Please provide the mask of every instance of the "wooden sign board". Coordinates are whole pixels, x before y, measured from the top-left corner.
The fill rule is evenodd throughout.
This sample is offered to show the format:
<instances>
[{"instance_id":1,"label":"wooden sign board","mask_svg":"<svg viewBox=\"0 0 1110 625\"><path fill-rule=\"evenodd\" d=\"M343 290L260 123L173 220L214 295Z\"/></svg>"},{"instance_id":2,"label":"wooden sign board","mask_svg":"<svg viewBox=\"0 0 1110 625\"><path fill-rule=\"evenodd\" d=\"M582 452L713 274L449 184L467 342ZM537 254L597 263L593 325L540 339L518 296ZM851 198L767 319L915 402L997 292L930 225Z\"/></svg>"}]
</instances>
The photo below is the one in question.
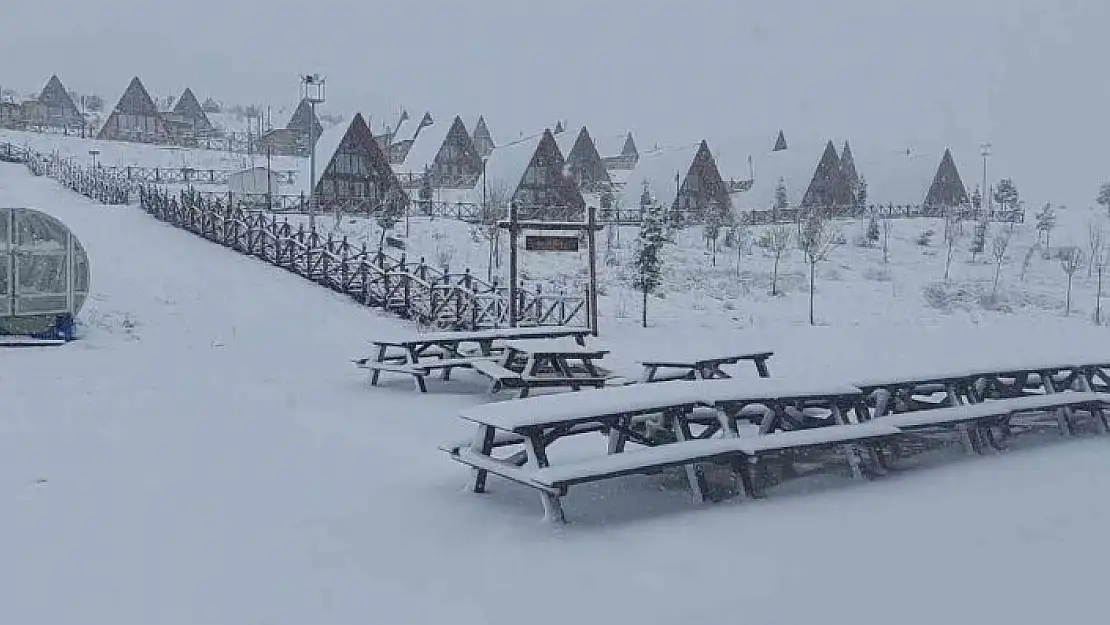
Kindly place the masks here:
<instances>
[{"instance_id":1,"label":"wooden sign board","mask_svg":"<svg viewBox=\"0 0 1110 625\"><path fill-rule=\"evenodd\" d=\"M385 237L385 242L387 246L393 248L403 250L405 249L405 243L403 240L392 237Z\"/></svg>"},{"instance_id":2,"label":"wooden sign board","mask_svg":"<svg viewBox=\"0 0 1110 625\"><path fill-rule=\"evenodd\" d=\"M525 235L525 251L577 252L579 249L579 237L567 235Z\"/></svg>"}]
</instances>

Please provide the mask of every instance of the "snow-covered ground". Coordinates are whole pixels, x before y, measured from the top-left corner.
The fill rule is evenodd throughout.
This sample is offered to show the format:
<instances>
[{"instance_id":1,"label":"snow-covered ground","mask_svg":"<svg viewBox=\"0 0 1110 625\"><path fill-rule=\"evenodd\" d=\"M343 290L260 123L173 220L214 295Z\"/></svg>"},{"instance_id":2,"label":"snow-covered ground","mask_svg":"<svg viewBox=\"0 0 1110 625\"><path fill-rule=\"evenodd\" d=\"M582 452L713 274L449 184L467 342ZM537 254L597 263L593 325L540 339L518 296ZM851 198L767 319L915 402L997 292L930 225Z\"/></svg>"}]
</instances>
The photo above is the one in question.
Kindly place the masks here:
<instances>
[{"instance_id":1,"label":"snow-covered ground","mask_svg":"<svg viewBox=\"0 0 1110 625\"><path fill-rule=\"evenodd\" d=\"M0 492L7 504L0 522L0 621L25 623L419 623L570 622L721 623L725 622L988 623L1102 622L1102 572L1109 516L1110 458L1105 439L1056 442L989 458L962 460L859 485L830 478L760 500L694 506L676 480L659 477L630 478L572 490L565 504L573 524L561 529L542 523L535 494L493 478L485 497L463 491L468 474L435 447L471 433L454 414L486 399L483 382L464 373L420 396L405 379L370 388L348 359L367 353L366 339L399 331L403 322L152 219L133 207L104 207L74 195L18 166L0 165L0 203L43 209L66 222L84 243L92 262L92 294L81 316L83 340L61 348L0 352ZM703 308L679 305L676 293L653 302L655 325L645 330L615 313L618 297L609 294L602 324L615 368L632 373L638 356L678 347L772 344L774 375L849 379L908 365L950 367L1002 357L1030 358L1107 353L1107 331L1046 306L1019 305L1010 313L967 311L950 314L924 306L919 286L941 278L936 259L904 241L893 255L890 281L854 279L882 263L874 251L847 246L822 271L819 311L825 327L803 328L804 300L796 259L787 265L787 296L771 300L759 278L748 291ZM1046 260L1025 284L1043 294L1063 295ZM703 259L690 248L672 286L692 281ZM983 272L960 259L952 272L959 281ZM899 240L912 238L921 226L899 221ZM1021 289L1012 261L1005 278L1009 290Z\"/></svg>"}]
</instances>

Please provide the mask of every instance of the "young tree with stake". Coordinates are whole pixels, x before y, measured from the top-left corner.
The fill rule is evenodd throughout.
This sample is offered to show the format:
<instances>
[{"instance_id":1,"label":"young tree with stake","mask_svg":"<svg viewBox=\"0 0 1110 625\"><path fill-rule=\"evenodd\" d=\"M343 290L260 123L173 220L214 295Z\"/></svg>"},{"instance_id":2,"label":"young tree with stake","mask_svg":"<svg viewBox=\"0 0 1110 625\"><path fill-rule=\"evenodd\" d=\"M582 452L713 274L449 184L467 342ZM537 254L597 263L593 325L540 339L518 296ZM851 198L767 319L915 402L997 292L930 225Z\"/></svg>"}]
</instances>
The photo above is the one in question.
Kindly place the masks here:
<instances>
[{"instance_id":1,"label":"young tree with stake","mask_svg":"<svg viewBox=\"0 0 1110 625\"><path fill-rule=\"evenodd\" d=\"M1100 186L1099 192L1096 199L1097 203L1101 205L1110 213L1110 183L1105 183Z\"/></svg>"},{"instance_id":2,"label":"young tree with stake","mask_svg":"<svg viewBox=\"0 0 1110 625\"><path fill-rule=\"evenodd\" d=\"M778 295L777 286L777 277L779 265L782 258L788 250L791 243L791 230L786 224L780 224L771 227L766 234L765 243L765 247L771 254L773 258L772 286L771 293L772 297Z\"/></svg>"},{"instance_id":3,"label":"young tree with stake","mask_svg":"<svg viewBox=\"0 0 1110 625\"><path fill-rule=\"evenodd\" d=\"M809 266L809 319L810 325L815 325L814 306L816 267L818 263L828 260L830 254L841 239L830 218L819 209L810 209L799 222L798 233L798 247L803 252L806 262Z\"/></svg>"},{"instance_id":4,"label":"young tree with stake","mask_svg":"<svg viewBox=\"0 0 1110 625\"><path fill-rule=\"evenodd\" d=\"M1073 246L1060 256L1061 267L1067 276L1066 303L1065 316L1070 315L1071 298L1073 278L1075 273L1084 264L1084 255L1081 249Z\"/></svg>"},{"instance_id":5,"label":"young tree with stake","mask_svg":"<svg viewBox=\"0 0 1110 625\"><path fill-rule=\"evenodd\" d=\"M983 254L986 250L986 244L989 232L989 217L985 212L981 212L973 233L971 244L972 262L976 261L978 254Z\"/></svg>"},{"instance_id":6,"label":"young tree with stake","mask_svg":"<svg viewBox=\"0 0 1110 625\"><path fill-rule=\"evenodd\" d=\"M663 247L668 241L666 231L666 214L664 206L656 202L647 206L643 215L637 242L635 264L637 274L633 285L642 292L642 327L647 327L647 316L648 296L661 286L664 268L663 259Z\"/></svg>"},{"instance_id":7,"label":"young tree with stake","mask_svg":"<svg viewBox=\"0 0 1110 625\"><path fill-rule=\"evenodd\" d=\"M948 283L950 276L950 268L952 259L957 242L962 238L962 225L957 210L950 209L945 213L944 230L944 238L947 250L944 277L944 281Z\"/></svg>"},{"instance_id":8,"label":"young tree with stake","mask_svg":"<svg viewBox=\"0 0 1110 625\"><path fill-rule=\"evenodd\" d=\"M1088 254L1091 262L1087 263L1087 278L1090 278L1095 264L1095 260L1099 258L1105 245L1105 233L1100 220L1093 218L1088 221Z\"/></svg>"},{"instance_id":9,"label":"young tree with stake","mask_svg":"<svg viewBox=\"0 0 1110 625\"><path fill-rule=\"evenodd\" d=\"M889 263L889 241L893 226L893 216L889 213L882 215L880 224L882 233L883 259L883 263Z\"/></svg>"},{"instance_id":10,"label":"young tree with stake","mask_svg":"<svg viewBox=\"0 0 1110 625\"><path fill-rule=\"evenodd\" d=\"M1097 254L1093 254L1089 266L1094 266L1097 278L1096 285L1096 304L1094 316L1094 321L1096 325L1101 325L1101 300L1104 270L1108 261L1108 253L1107 248L1104 244L1098 250Z\"/></svg>"},{"instance_id":11,"label":"young tree with stake","mask_svg":"<svg viewBox=\"0 0 1110 625\"><path fill-rule=\"evenodd\" d=\"M1006 259L1010 240L1009 233L997 233L992 241L992 254L995 264L995 270L992 291L992 301L997 300L997 290L1001 273L1001 269Z\"/></svg>"}]
</instances>

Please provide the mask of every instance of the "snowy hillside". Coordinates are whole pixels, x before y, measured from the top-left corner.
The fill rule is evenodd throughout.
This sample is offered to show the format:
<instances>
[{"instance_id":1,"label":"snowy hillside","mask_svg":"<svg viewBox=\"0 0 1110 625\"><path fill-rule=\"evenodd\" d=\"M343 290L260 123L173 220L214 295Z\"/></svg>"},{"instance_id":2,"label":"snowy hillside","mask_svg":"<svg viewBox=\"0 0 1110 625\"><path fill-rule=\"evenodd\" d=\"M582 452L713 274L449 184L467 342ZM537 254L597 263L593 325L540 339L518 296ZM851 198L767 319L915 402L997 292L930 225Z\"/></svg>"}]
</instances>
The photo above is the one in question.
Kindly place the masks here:
<instances>
[{"instance_id":1,"label":"snowy hillside","mask_svg":"<svg viewBox=\"0 0 1110 625\"><path fill-rule=\"evenodd\" d=\"M10 350L0 356L5 418L0 421L0 490L9 504L0 523L1 622L494 623L526 613L528 622L724 623L744 619L780 623L810 623L842 617L858 623L994 623L1097 622L1103 620L1100 574L1110 508L1101 494L1110 486L1110 461L1105 440L1055 441L1001 456L952 462L857 486L833 477L795 483L764 502L737 500L700 508L664 477L637 477L577 489L566 502L574 524L562 532L538 521L534 492L499 481L481 498L462 490L468 474L436 447L472 434L455 416L465 406L487 401L482 380L463 372L449 384L430 379L430 394L418 395L401 379L372 388L348 360L368 353L367 339L400 331L405 323L148 217L136 208L98 206L16 166L0 164L0 201L48 211L71 226L92 260L92 296L81 316L83 340L62 348ZM1106 354L1107 332L1085 321L1090 291L1076 299L1081 311L1066 319L1056 307L1063 294L1056 261L1036 261L1023 284L1016 272L1032 235L1022 228L1002 283L1013 312L983 311L974 298L951 314L924 304L922 286L942 279L943 253L913 243L924 222L897 222L888 266L878 250L854 247L855 225L845 226L847 242L821 271L818 311L828 327L801 327L805 305L796 254L783 266L785 297L767 297L767 258L743 255L742 280L734 279L730 251L711 269L692 233L671 252L670 293L652 303L655 325L645 330L621 313L622 298L631 297L617 266L606 268L602 342L613 349L612 368L633 374L637 357L681 346L772 345L774 376L867 376L911 360L920 367L958 366L1006 353L1021 358ZM458 246L457 261L479 264L484 252L455 221L415 222L414 232L445 231L438 241ZM575 258L526 258L536 276L576 276ZM952 266L954 284L969 287L986 279L990 267L969 264L962 248ZM1062 215L1054 240L1077 239L1087 214ZM412 236L415 252L434 254L436 238ZM535 610L540 591L559 597ZM624 231L621 253L626 254L633 232Z\"/></svg>"}]
</instances>

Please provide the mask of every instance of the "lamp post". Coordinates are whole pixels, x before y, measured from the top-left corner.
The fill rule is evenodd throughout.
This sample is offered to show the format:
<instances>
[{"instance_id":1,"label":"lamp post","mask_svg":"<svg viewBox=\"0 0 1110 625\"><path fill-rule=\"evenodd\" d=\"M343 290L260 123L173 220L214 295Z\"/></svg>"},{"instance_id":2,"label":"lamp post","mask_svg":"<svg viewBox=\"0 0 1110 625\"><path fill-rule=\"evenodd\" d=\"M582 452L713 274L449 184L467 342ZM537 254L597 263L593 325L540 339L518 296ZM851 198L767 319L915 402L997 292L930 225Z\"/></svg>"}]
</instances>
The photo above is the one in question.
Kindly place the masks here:
<instances>
[{"instance_id":1,"label":"lamp post","mask_svg":"<svg viewBox=\"0 0 1110 625\"><path fill-rule=\"evenodd\" d=\"M88 152L91 158L92 162L92 167L94 171L97 167L97 157L100 153L100 151L96 149L93 149Z\"/></svg>"},{"instance_id":2,"label":"lamp post","mask_svg":"<svg viewBox=\"0 0 1110 625\"><path fill-rule=\"evenodd\" d=\"M315 232L315 220L317 209L316 184L316 133L315 129L316 123L316 105L325 101L325 78L317 74L307 74L301 76L302 98L310 103L311 118L308 122L309 128L310 158L310 183L309 220L310 232Z\"/></svg>"},{"instance_id":3,"label":"lamp post","mask_svg":"<svg viewBox=\"0 0 1110 625\"><path fill-rule=\"evenodd\" d=\"M981 146L981 155L983 159L983 177L982 190L983 198L981 201L981 206L989 215L990 211L991 194L987 186L987 161L991 153L992 145L988 142L984 142Z\"/></svg>"}]
</instances>

